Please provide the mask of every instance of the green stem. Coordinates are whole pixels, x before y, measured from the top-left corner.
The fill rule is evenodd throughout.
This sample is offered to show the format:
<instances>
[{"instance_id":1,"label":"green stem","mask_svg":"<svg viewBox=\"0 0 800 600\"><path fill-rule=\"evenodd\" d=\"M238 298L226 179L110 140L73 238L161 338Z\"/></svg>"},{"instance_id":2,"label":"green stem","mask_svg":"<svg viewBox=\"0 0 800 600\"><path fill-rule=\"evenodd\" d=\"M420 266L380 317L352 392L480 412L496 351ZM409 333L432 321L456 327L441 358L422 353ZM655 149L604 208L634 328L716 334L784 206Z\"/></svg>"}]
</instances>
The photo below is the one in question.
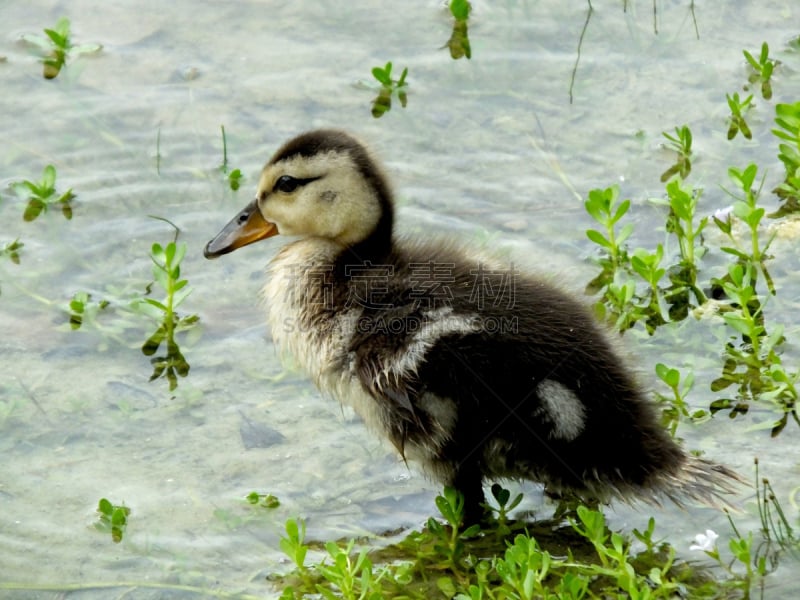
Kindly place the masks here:
<instances>
[{"instance_id":1,"label":"green stem","mask_svg":"<svg viewBox=\"0 0 800 600\"><path fill-rule=\"evenodd\" d=\"M619 257L619 253L614 232L614 224L610 222L611 220L611 215L609 211L609 221L607 225L607 231L608 239L610 243L611 247L611 254L612 262L614 266L615 270L619 265L620 262Z\"/></svg>"},{"instance_id":2,"label":"green stem","mask_svg":"<svg viewBox=\"0 0 800 600\"><path fill-rule=\"evenodd\" d=\"M222 167L224 173L227 173L228 160L227 155L227 147L226 136L225 132L224 125L221 125L221 129L223 144L223 163Z\"/></svg>"}]
</instances>

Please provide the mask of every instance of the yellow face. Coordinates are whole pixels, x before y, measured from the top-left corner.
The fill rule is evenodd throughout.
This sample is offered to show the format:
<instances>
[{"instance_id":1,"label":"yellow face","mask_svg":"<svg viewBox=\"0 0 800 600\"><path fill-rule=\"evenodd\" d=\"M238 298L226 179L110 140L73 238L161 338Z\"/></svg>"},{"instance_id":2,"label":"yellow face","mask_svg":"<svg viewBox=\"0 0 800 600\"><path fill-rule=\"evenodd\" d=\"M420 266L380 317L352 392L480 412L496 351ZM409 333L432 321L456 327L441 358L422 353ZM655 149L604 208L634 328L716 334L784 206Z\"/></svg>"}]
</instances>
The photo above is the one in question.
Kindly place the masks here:
<instances>
[{"instance_id":1,"label":"yellow face","mask_svg":"<svg viewBox=\"0 0 800 600\"><path fill-rule=\"evenodd\" d=\"M381 206L375 192L368 184L348 154L330 151L308 157L295 155L287 159L266 165L260 178L256 197L260 213L267 222L274 223L279 233L285 235L328 238L347 246L364 239L374 228L380 218Z\"/></svg>"},{"instance_id":2,"label":"yellow face","mask_svg":"<svg viewBox=\"0 0 800 600\"><path fill-rule=\"evenodd\" d=\"M381 203L375 190L369 184L348 152L330 150L307 156L297 154L267 164L262 171L255 200L246 207L205 247L206 258L214 258L243 246L276 234L295 236L326 238L347 247L365 239L375 228L381 217Z\"/></svg>"}]
</instances>

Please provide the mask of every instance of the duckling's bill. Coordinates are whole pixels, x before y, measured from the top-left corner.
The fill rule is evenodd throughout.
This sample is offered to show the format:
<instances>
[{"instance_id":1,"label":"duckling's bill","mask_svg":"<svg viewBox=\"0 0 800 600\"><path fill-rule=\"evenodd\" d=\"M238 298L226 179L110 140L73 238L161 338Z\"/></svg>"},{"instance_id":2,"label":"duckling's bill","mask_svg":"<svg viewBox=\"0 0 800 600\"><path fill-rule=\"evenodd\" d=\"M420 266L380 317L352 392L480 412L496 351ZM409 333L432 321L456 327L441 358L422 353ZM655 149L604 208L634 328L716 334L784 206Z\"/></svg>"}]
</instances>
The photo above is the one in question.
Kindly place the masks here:
<instances>
[{"instance_id":1,"label":"duckling's bill","mask_svg":"<svg viewBox=\"0 0 800 600\"><path fill-rule=\"evenodd\" d=\"M259 209L257 200L253 200L224 227L206 246L204 250L204 256L209 259L215 258L233 251L241 247L280 233L275 224L265 220Z\"/></svg>"}]
</instances>

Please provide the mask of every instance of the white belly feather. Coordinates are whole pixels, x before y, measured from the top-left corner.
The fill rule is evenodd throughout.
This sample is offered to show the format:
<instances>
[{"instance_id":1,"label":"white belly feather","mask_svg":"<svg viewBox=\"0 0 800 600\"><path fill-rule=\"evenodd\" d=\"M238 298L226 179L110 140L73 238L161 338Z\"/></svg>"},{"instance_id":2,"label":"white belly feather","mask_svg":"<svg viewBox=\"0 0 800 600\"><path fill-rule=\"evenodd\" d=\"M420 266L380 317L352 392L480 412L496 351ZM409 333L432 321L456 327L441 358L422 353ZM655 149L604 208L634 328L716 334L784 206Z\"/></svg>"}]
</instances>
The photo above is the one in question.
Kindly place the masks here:
<instances>
[{"instance_id":1,"label":"white belly feather","mask_svg":"<svg viewBox=\"0 0 800 600\"><path fill-rule=\"evenodd\" d=\"M333 258L340 249L338 245L327 240L311 238L299 241L285 247L269 264L267 281L262 292L272 336L283 357L290 355L307 373L321 391L353 409L373 432L385 433L378 405L361 384L353 369L353 358L346 352L362 310L357 304L343 311L326 310L325 288L320 289L323 296L309 294L310 290L319 290L319 283L333 262ZM309 324L313 313L315 320L314 325Z\"/></svg>"}]
</instances>

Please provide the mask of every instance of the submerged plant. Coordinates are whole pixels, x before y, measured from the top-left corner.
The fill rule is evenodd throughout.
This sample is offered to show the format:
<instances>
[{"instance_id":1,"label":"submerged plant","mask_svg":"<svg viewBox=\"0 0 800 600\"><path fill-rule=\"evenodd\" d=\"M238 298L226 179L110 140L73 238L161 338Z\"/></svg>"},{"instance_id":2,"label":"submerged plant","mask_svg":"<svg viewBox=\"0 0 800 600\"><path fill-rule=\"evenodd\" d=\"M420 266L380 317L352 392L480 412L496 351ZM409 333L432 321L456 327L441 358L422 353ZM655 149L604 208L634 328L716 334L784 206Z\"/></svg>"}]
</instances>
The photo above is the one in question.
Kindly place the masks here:
<instances>
[{"instance_id":1,"label":"submerged plant","mask_svg":"<svg viewBox=\"0 0 800 600\"><path fill-rule=\"evenodd\" d=\"M376 118L380 117L391 109L392 97L396 95L401 103L401 106L405 108L407 104L407 88L406 77L408 73L408 68L404 68L399 79L396 80L392 78L392 62L390 61L383 67L374 67L372 70L372 75L380 84L378 95L373 101L372 115Z\"/></svg>"},{"instance_id":2,"label":"submerged plant","mask_svg":"<svg viewBox=\"0 0 800 600\"><path fill-rule=\"evenodd\" d=\"M675 136L663 131L662 134L668 141L667 146L677 153L677 157L676 162L661 175L661 181L666 182L675 175L679 175L681 179L686 179L689 175L691 171L692 145L692 132L686 124L681 127L675 127Z\"/></svg>"},{"instance_id":3,"label":"submerged plant","mask_svg":"<svg viewBox=\"0 0 800 600\"><path fill-rule=\"evenodd\" d=\"M653 254L640 247L630 254L625 243L633 231L633 225L628 223L618 228L619 222L628 211L631 203L629 199L619 202L619 188L615 185L604 190L596 189L590 191L584 205L588 213L603 227L603 231L592 229L586 231L587 237L600 247L600 257L594 260L601 268L601 272L587 284L586 294L600 293L601 297L595 304L595 310L600 319L612 324L618 331L622 332L634 326L638 322L642 320L650 333L666 322L667 314L659 284L666 270L662 267L663 249L660 245ZM637 289L637 284L631 275L638 275L647 285L647 291L640 295Z\"/></svg>"},{"instance_id":4,"label":"submerged plant","mask_svg":"<svg viewBox=\"0 0 800 600\"><path fill-rule=\"evenodd\" d=\"M185 243L179 244L173 241L164 246L154 242L151 249L152 271L155 283L165 292L164 300L157 300L153 298L142 298L132 304L136 309L156 320L159 324L156 330L145 342L142 347L142 354L154 357L150 360L155 369L150 379L152 381L163 376L168 380L170 392L178 386L177 377L187 377L190 367L175 339L175 334L192 327L199 321L199 316L195 315L180 317L176 310L192 291L186 279L181 279L180 266L186 252L187 247ZM153 356L163 343L166 347L166 354L162 356Z\"/></svg>"},{"instance_id":5,"label":"submerged plant","mask_svg":"<svg viewBox=\"0 0 800 600\"><path fill-rule=\"evenodd\" d=\"M12 242L6 242L0 250L0 257L6 257L15 264L20 265L20 251L24 245L24 244L17 239Z\"/></svg>"},{"instance_id":6,"label":"submerged plant","mask_svg":"<svg viewBox=\"0 0 800 600\"><path fill-rule=\"evenodd\" d=\"M131 509L124 505L115 505L105 498L101 498L96 511L98 515L98 520L95 524L95 528L99 531L106 533L110 533L113 541L117 543L121 542L126 530Z\"/></svg>"},{"instance_id":7,"label":"submerged plant","mask_svg":"<svg viewBox=\"0 0 800 600\"><path fill-rule=\"evenodd\" d=\"M748 79L749 83L753 85L760 84L761 93L763 98L767 100L771 99L772 95L771 77L775 67L779 62L769 57L769 48L767 42L763 42L760 53L757 60L748 50L743 50L743 54L747 62L752 69L752 73Z\"/></svg>"},{"instance_id":8,"label":"submerged plant","mask_svg":"<svg viewBox=\"0 0 800 600\"><path fill-rule=\"evenodd\" d=\"M729 127L727 137L730 140L734 139L739 132L747 139L752 139L752 133L743 115L752 108L752 103L753 95L751 94L743 100L740 99L739 94L735 92L732 95L726 94L727 100L731 113L728 119Z\"/></svg>"},{"instance_id":9,"label":"submerged plant","mask_svg":"<svg viewBox=\"0 0 800 600\"><path fill-rule=\"evenodd\" d=\"M44 29L45 37L39 35L29 34L22 35L22 39L26 42L37 47L43 55L41 59L43 66L43 76L48 79L54 79L65 65L68 58L86 53L94 53L102 50L102 45L93 43L73 45L71 39L71 26L69 18L61 17L52 29Z\"/></svg>"},{"instance_id":10,"label":"submerged plant","mask_svg":"<svg viewBox=\"0 0 800 600\"><path fill-rule=\"evenodd\" d=\"M243 175L240 169L229 170L227 151L227 143L224 125L221 125L221 131L223 147L223 161L219 168L220 172L226 177L229 186L232 191L237 191L240 187L243 179Z\"/></svg>"},{"instance_id":11,"label":"submerged plant","mask_svg":"<svg viewBox=\"0 0 800 600\"><path fill-rule=\"evenodd\" d=\"M706 249L702 242L703 238L702 234L708 222L708 216L697 219L698 203L702 195L702 190L684 186L682 180L676 178L667 184L666 189L669 211L666 223L666 231L675 236L678 242L680 260L667 271L671 286L664 292L666 301L670 304L669 319L675 321L681 320L687 316L693 297L697 305L702 305L708 299L697 282L699 267L699 259L705 255Z\"/></svg>"},{"instance_id":12,"label":"submerged plant","mask_svg":"<svg viewBox=\"0 0 800 600\"><path fill-rule=\"evenodd\" d=\"M657 376L672 392L671 397L656 393L657 397L662 404L662 421L669 431L672 437L676 437L678 425L682 419L689 419L695 422L705 419L708 415L707 411L701 409L690 411L690 406L686 399L694 384L694 376L691 372L683 377L679 370L668 366L662 363L657 363L655 369Z\"/></svg>"},{"instance_id":13,"label":"submerged plant","mask_svg":"<svg viewBox=\"0 0 800 600\"><path fill-rule=\"evenodd\" d=\"M69 303L69 322L71 329L76 330L80 328L86 321L95 322L98 313L108 307L110 303L106 300L102 300L94 302L91 301L91 295L87 292L77 292L73 297Z\"/></svg>"},{"instance_id":14,"label":"submerged plant","mask_svg":"<svg viewBox=\"0 0 800 600\"><path fill-rule=\"evenodd\" d=\"M772 191L784 202L779 210L768 216L773 217L779 217L800 211L800 100L792 104L777 104L775 123L777 127L772 129L772 133L783 142L779 144L779 157L785 168L785 180Z\"/></svg>"},{"instance_id":15,"label":"submerged plant","mask_svg":"<svg viewBox=\"0 0 800 600\"><path fill-rule=\"evenodd\" d=\"M754 265L737 263L730 266L727 277L716 281L730 300L729 308L722 313L722 318L728 326L741 336L742 341L739 345L729 342L726 346L726 358L721 375L711 383L711 390L717 392L736 385L736 397L715 400L711 405L712 412L724 409L731 410L731 416L747 413L750 402L758 400L770 401L785 414L773 425L772 436L777 435L784 427L791 413L797 421L796 404L798 398L797 381L800 374L787 372L782 363L778 350L784 339L782 326L776 325L769 334L764 323L763 305L754 288Z\"/></svg>"},{"instance_id":16,"label":"submerged plant","mask_svg":"<svg viewBox=\"0 0 800 600\"><path fill-rule=\"evenodd\" d=\"M451 0L449 6L450 12L454 18L453 29L450 38L445 46L449 48L451 57L456 60L465 57L471 59L471 47L468 35L468 19L472 8L471 3L467 0Z\"/></svg>"},{"instance_id":17,"label":"submerged plant","mask_svg":"<svg viewBox=\"0 0 800 600\"><path fill-rule=\"evenodd\" d=\"M44 168L41 180L37 182L26 180L12 184L15 193L28 201L23 217L25 221L33 221L41 214L54 206L59 206L64 217L69 220L73 215L71 201L75 198L71 188L59 195L55 190L56 178L56 168L52 165L48 165Z\"/></svg>"},{"instance_id":18,"label":"submerged plant","mask_svg":"<svg viewBox=\"0 0 800 600\"><path fill-rule=\"evenodd\" d=\"M727 214L724 220L714 216L715 225L733 242L734 247L723 247L722 250L737 257L739 261L748 262L760 270L763 275L770 293L775 294L774 284L766 266L766 260L772 258L766 253L774 238L774 233L762 247L759 232L759 226L765 214L765 209L759 205L760 192L763 186L763 177L761 184L754 188L758 169L755 164L751 164L742 170L732 167L728 169L728 176L737 188L733 191L724 190L734 199L732 214L746 225L750 232L749 247L740 245L738 241L732 232L732 224L731 213Z\"/></svg>"},{"instance_id":19,"label":"submerged plant","mask_svg":"<svg viewBox=\"0 0 800 600\"><path fill-rule=\"evenodd\" d=\"M604 190L596 189L590 191L584 205L585 209L593 219L603 227L603 231L592 229L586 231L587 237L601 248L602 256L596 261L603 271L589 284L587 289L594 291L603 287L613 280L615 272L628 265L629 259L625 243L633 231L633 224L627 223L617 232L617 224L628 211L631 203L630 199L619 202L619 187L615 185Z\"/></svg>"},{"instance_id":20,"label":"submerged plant","mask_svg":"<svg viewBox=\"0 0 800 600\"><path fill-rule=\"evenodd\" d=\"M276 508L281 505L279 499L274 495L269 493L265 494L261 494L253 490L246 498L247 502L252 505L260 506L266 508Z\"/></svg>"}]
</instances>

